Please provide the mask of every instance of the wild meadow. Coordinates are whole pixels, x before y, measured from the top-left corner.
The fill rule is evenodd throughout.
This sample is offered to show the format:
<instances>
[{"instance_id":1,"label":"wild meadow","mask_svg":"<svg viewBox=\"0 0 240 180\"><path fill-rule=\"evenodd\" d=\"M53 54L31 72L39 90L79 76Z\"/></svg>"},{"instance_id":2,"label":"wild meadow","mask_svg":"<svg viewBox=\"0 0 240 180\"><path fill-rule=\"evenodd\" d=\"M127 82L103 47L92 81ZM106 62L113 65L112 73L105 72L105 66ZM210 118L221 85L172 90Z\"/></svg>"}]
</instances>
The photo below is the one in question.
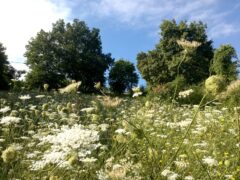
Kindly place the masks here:
<instances>
[{"instance_id":1,"label":"wild meadow","mask_svg":"<svg viewBox=\"0 0 240 180\"><path fill-rule=\"evenodd\" d=\"M226 107L220 103L213 102L209 105L203 102L197 105L187 105L164 101L159 96L125 97L112 97L101 95L71 94L45 93L1 93L0 104L0 179L97 179L101 180L106 179L183 179L187 180L200 179L240 179L240 122L239 117L240 107Z\"/></svg>"},{"instance_id":2,"label":"wild meadow","mask_svg":"<svg viewBox=\"0 0 240 180\"><path fill-rule=\"evenodd\" d=\"M14 70L8 61L5 52L6 48L0 43L0 179L55 180L144 180L204 180L208 179L225 180L240 180L240 99L239 60L235 48L229 44L223 44L216 49L213 45L213 41L207 37L206 25L202 22L193 22L170 20L164 20L160 26L160 39L154 49L136 54L136 71L135 62L124 59L115 60L110 53L104 53L99 28L89 28L85 22L75 18L72 23L60 19L52 25L52 30L48 31L41 30L27 42L25 55L28 72ZM137 87L140 74L146 83L144 87ZM25 77L21 76L26 73Z\"/></svg>"}]
</instances>

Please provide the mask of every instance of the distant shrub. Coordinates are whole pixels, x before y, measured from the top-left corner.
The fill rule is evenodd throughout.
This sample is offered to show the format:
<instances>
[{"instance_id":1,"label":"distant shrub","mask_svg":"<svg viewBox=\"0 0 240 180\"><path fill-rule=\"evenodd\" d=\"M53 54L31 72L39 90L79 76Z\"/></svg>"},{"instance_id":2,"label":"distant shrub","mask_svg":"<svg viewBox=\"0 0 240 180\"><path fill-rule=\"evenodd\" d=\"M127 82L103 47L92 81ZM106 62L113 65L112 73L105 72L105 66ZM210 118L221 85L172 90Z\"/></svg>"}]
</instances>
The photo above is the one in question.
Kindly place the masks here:
<instances>
[{"instance_id":1,"label":"distant shrub","mask_svg":"<svg viewBox=\"0 0 240 180\"><path fill-rule=\"evenodd\" d=\"M175 97L173 96L177 97L178 93L186 87L186 81L184 77L183 76L179 76L175 78L177 79L165 84L161 84L154 86L151 87L151 93L160 95L162 98L167 99Z\"/></svg>"},{"instance_id":2,"label":"distant shrub","mask_svg":"<svg viewBox=\"0 0 240 180\"><path fill-rule=\"evenodd\" d=\"M224 90L226 86L226 82L224 78L222 76L216 75L212 75L214 76L210 76L205 82L205 88L206 92L211 94L211 95L215 96Z\"/></svg>"},{"instance_id":3,"label":"distant shrub","mask_svg":"<svg viewBox=\"0 0 240 180\"><path fill-rule=\"evenodd\" d=\"M182 90L185 88L186 84L186 80L183 76L179 75L181 76L177 76L172 82L167 83L167 86L169 94L172 94L172 96L174 92L175 94L175 90L177 94Z\"/></svg>"},{"instance_id":4,"label":"distant shrub","mask_svg":"<svg viewBox=\"0 0 240 180\"><path fill-rule=\"evenodd\" d=\"M20 92L24 90L26 90L25 84L26 85L24 81L18 80L13 79L11 83L11 87L10 85L11 89L11 91L16 92Z\"/></svg>"}]
</instances>

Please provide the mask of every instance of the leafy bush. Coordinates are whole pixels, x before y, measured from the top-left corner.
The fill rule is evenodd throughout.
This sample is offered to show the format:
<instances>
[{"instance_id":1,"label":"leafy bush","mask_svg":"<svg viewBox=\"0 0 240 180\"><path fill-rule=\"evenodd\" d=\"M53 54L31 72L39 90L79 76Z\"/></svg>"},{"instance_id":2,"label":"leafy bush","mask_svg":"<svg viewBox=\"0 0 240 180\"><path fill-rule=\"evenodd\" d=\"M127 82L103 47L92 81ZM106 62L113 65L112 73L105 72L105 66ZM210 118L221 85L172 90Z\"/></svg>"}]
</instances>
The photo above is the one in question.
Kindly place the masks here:
<instances>
[{"instance_id":1,"label":"leafy bush","mask_svg":"<svg viewBox=\"0 0 240 180\"><path fill-rule=\"evenodd\" d=\"M167 86L169 94L175 95L173 94L176 93L177 93L181 91L186 85L186 79L181 75L179 76L178 76L171 82L167 83Z\"/></svg>"},{"instance_id":2,"label":"leafy bush","mask_svg":"<svg viewBox=\"0 0 240 180\"><path fill-rule=\"evenodd\" d=\"M16 92L21 92L25 89L25 85L26 85L24 81L18 80L12 80L11 87L11 91Z\"/></svg>"}]
</instances>

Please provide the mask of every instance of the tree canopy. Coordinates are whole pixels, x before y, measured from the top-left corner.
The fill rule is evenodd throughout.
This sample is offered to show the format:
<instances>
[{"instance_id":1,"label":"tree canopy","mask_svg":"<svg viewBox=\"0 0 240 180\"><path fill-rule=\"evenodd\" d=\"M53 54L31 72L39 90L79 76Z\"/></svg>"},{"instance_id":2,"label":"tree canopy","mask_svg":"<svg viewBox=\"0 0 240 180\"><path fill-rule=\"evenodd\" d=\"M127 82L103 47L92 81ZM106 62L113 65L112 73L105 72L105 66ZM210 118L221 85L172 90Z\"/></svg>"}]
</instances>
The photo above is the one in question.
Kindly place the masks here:
<instances>
[{"instance_id":1,"label":"tree canopy","mask_svg":"<svg viewBox=\"0 0 240 180\"><path fill-rule=\"evenodd\" d=\"M11 83L11 79L13 79L14 78L15 70L9 63L7 59L7 55L5 54L5 50L6 50L2 43L0 43L0 90L5 90L9 89L9 84Z\"/></svg>"},{"instance_id":2,"label":"tree canopy","mask_svg":"<svg viewBox=\"0 0 240 180\"><path fill-rule=\"evenodd\" d=\"M104 72L110 67L114 61L109 54L105 54L102 52L102 48L99 29L94 28L90 30L84 22L76 19L71 23L65 23L64 20L59 20L53 24L51 32L46 32L42 30L38 33L35 38L31 38L26 48L27 65L29 66L30 70L26 77L27 81L31 87L41 87L44 83L48 83L51 88L57 88L63 85L65 85L67 80L74 80L83 82L81 86L84 91L92 90L95 82L100 82L104 85L105 79Z\"/></svg>"},{"instance_id":3,"label":"tree canopy","mask_svg":"<svg viewBox=\"0 0 240 180\"><path fill-rule=\"evenodd\" d=\"M173 81L178 75L182 76L186 79L186 83L191 84L195 84L200 82L205 79L209 76L209 70L210 64L213 54L212 41L207 39L206 30L206 25L201 22L194 22L188 23L185 21L181 21L178 25L175 20L164 20L160 27L161 33L160 32L161 37L159 42L154 49L148 52L140 52L137 56L137 66L143 78L147 81L148 85L152 86L169 82ZM184 49L186 48L177 42L180 40L184 40L183 44L199 43L199 46L194 47L190 50Z\"/></svg>"},{"instance_id":4,"label":"tree canopy","mask_svg":"<svg viewBox=\"0 0 240 180\"><path fill-rule=\"evenodd\" d=\"M212 73L218 75L220 75L224 77L229 81L235 80L237 77L237 73L238 73L237 69L238 65L237 55L235 50L232 46L228 44L229 45L222 45L217 49L216 49L214 53L213 62L211 68Z\"/></svg>"},{"instance_id":5,"label":"tree canopy","mask_svg":"<svg viewBox=\"0 0 240 180\"><path fill-rule=\"evenodd\" d=\"M112 91L116 93L121 94L125 91L127 90L131 90L133 86L136 86L138 82L138 76L136 72L134 64L128 61L121 59L117 61L116 61L111 69L109 73L109 84Z\"/></svg>"}]
</instances>

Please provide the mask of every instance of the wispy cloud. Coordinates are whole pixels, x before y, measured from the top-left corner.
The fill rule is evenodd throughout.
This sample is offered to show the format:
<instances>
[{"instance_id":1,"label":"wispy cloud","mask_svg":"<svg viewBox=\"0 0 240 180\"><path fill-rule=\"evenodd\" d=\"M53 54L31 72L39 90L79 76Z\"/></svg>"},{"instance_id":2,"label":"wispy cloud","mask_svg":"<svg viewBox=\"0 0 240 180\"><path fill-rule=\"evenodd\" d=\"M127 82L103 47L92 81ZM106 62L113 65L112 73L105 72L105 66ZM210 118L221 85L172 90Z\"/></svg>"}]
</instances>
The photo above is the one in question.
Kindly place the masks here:
<instances>
[{"instance_id":1,"label":"wispy cloud","mask_svg":"<svg viewBox=\"0 0 240 180\"><path fill-rule=\"evenodd\" d=\"M30 38L35 36L37 32L41 29L48 30L50 29L53 22L60 18L67 18L70 13L70 9L66 7L59 4L58 6L49 0L23 0L19 1L13 0L8 0L6 1L1 1L0 6L0 20L1 24L0 33L0 41L7 49L8 60L11 62L23 62L23 54L25 51L25 46L30 39ZM17 63L12 64L19 69L24 69L23 65Z\"/></svg>"},{"instance_id":2,"label":"wispy cloud","mask_svg":"<svg viewBox=\"0 0 240 180\"><path fill-rule=\"evenodd\" d=\"M73 18L77 18L102 22L109 20L115 24L119 24L134 29L142 28L148 31L150 36L154 36L159 30L159 25L163 19L171 19L175 18L177 21L182 20L196 21L200 20L208 24L208 33L210 38L214 38L223 36L227 36L240 31L239 24L236 19L232 21L229 21L229 17L234 16L233 14L240 9L240 4L237 0L233 0L229 2L222 0L89 0L23 0L19 1L13 0L7 0L0 3L0 20L1 24L0 33L0 40L7 48L7 52L10 61L23 61L23 54L25 51L25 46L30 38L36 35L37 32L41 29L48 30L51 28L51 24L60 18L67 20ZM222 7L224 4L228 3L228 8Z\"/></svg>"},{"instance_id":3,"label":"wispy cloud","mask_svg":"<svg viewBox=\"0 0 240 180\"><path fill-rule=\"evenodd\" d=\"M230 33L238 32L237 28L238 24L231 23L226 20L229 14L231 14L233 9L239 8L239 4L233 5L232 9L228 10L219 9L219 5L224 2L220 0L173 0L169 1L163 0L100 0L93 0L89 2L82 0L74 0L76 7L78 4L79 11L84 13L85 17L86 16L102 19L114 19L113 22L123 23L135 28L154 28L158 27L162 20L165 19L189 20L191 21L196 20L200 20L208 24L209 30L209 36L213 37L225 35L226 36L232 34ZM82 11L84 7L85 11Z\"/></svg>"}]
</instances>

